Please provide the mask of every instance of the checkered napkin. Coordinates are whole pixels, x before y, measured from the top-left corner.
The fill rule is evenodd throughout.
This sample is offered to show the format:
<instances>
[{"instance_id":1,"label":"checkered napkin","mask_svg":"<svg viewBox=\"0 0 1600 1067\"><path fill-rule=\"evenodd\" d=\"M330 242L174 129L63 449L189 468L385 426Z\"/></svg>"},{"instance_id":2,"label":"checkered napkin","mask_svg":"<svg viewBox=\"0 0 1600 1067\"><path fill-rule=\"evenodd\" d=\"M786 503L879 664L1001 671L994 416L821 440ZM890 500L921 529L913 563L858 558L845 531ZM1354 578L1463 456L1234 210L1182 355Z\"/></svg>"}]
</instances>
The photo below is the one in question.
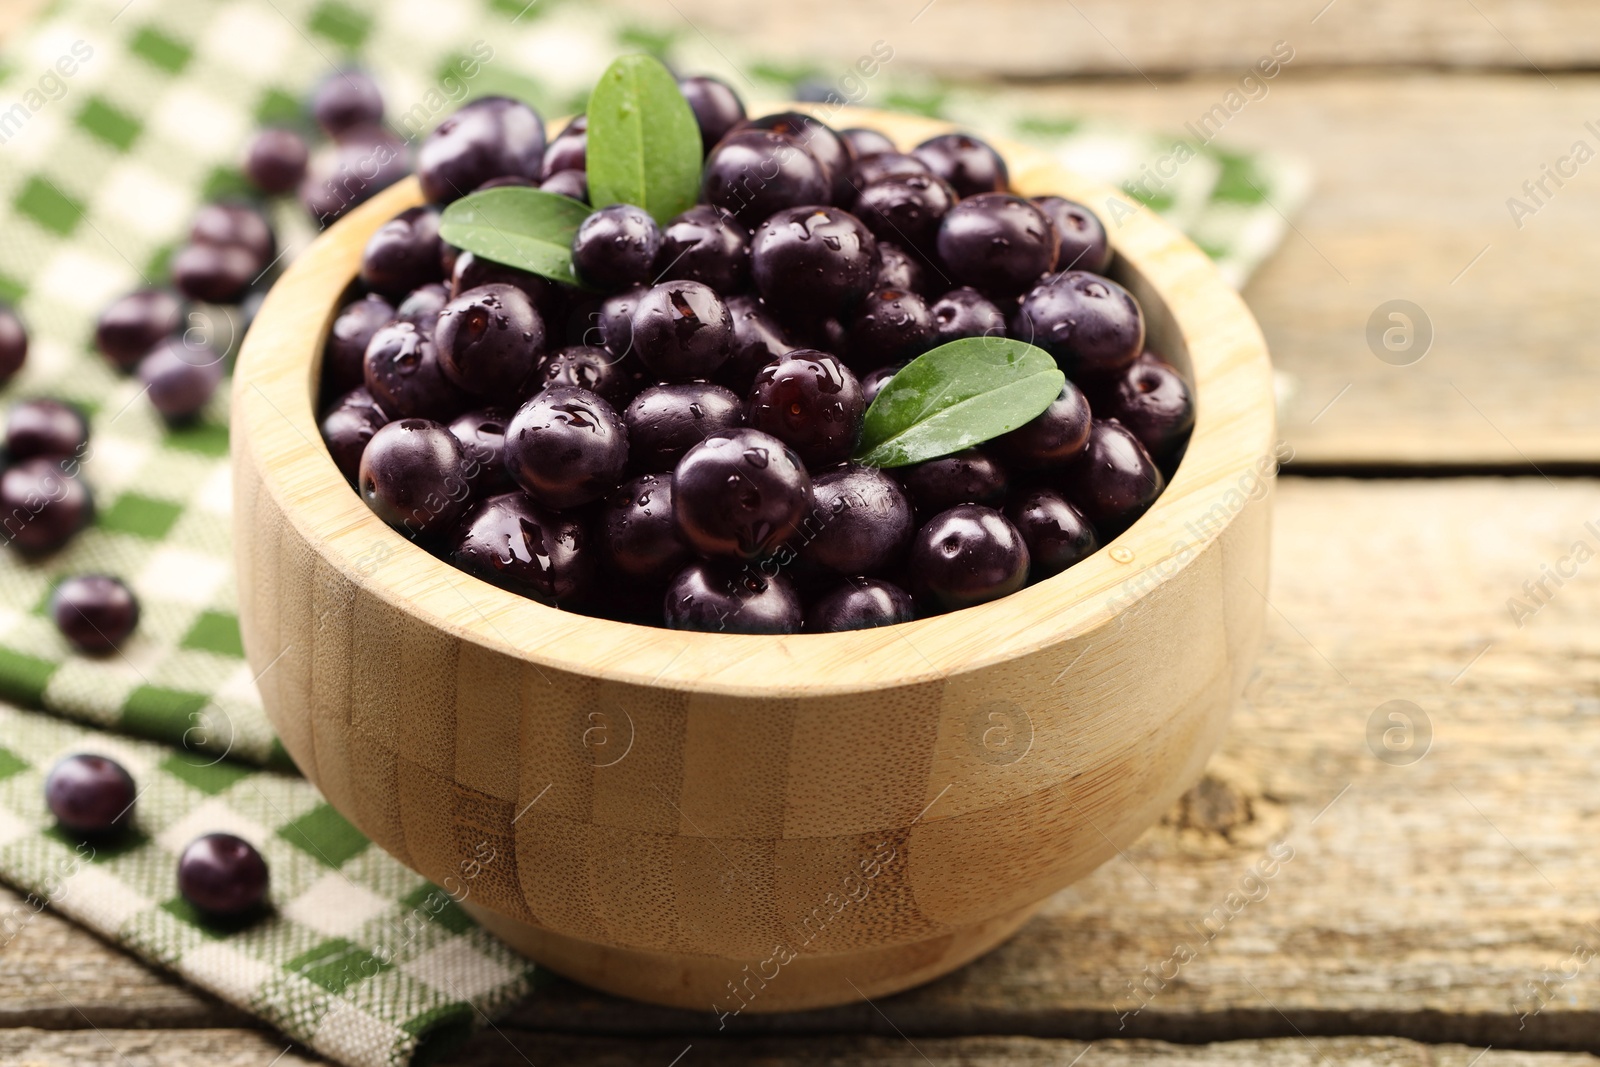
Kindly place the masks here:
<instances>
[{"instance_id":1,"label":"checkered napkin","mask_svg":"<svg viewBox=\"0 0 1600 1067\"><path fill-rule=\"evenodd\" d=\"M0 299L15 303L32 331L30 362L8 395L54 395L90 413L94 437L85 469L99 508L95 523L62 552L39 562L0 552L0 697L87 723L156 739L173 748L117 739L30 713L0 708L0 877L51 902L89 927L257 1014L331 1057L350 1064L406 1063L423 1035L481 1019L522 989L528 972L447 902L413 936L409 916L438 895L360 837L299 778L242 764L287 766L241 652L231 560L225 389L194 426L167 430L133 381L115 374L92 350L93 316L117 295L166 280L166 261L202 199L247 192L235 166L251 131L263 123L302 123L305 94L337 64L354 59L375 72L402 135L427 130L467 94L515 94L552 116L581 109L594 78L619 51L651 50L681 69L719 73L752 99L841 95L870 106L919 111L1036 143L1072 167L1125 187L1184 227L1239 282L1276 244L1307 183L1296 161L1205 148L1159 189L1134 185L1143 163L1171 150L1172 140L1016 108L1002 96L947 89L888 63L864 82L847 66L777 67L710 40L676 14L648 26L580 0L59 0L43 23L8 49L0 66ZM48 827L40 802L40 767L75 746L112 751L143 785L140 837L86 860ZM192 835L233 829L263 849L274 872L275 918L236 932L204 928L175 900L172 853ZM99 570L128 580L144 607L138 633L109 659L72 656L45 614L51 589L64 575ZM199 307L186 325L194 337L231 350L241 331L236 310ZM295 205L275 209L286 260L315 235ZM494 53L463 88L456 63L487 45Z\"/></svg>"}]
</instances>

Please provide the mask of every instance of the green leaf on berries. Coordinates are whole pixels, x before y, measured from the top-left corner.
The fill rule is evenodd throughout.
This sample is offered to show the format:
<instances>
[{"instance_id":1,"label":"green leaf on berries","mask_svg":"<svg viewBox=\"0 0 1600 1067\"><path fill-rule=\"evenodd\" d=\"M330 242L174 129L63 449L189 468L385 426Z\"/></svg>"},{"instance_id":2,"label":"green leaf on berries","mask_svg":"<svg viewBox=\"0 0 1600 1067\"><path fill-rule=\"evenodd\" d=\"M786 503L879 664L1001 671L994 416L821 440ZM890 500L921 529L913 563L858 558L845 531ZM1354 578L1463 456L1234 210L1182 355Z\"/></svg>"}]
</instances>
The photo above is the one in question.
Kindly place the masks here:
<instances>
[{"instance_id":1,"label":"green leaf on berries","mask_svg":"<svg viewBox=\"0 0 1600 1067\"><path fill-rule=\"evenodd\" d=\"M579 285L572 262L571 247L577 228L591 211L585 204L565 196L526 187L501 187L471 194L446 206L440 219L440 236L448 243L483 258L570 285Z\"/></svg>"},{"instance_id":2,"label":"green leaf on berries","mask_svg":"<svg viewBox=\"0 0 1600 1067\"><path fill-rule=\"evenodd\" d=\"M596 209L618 202L639 206L663 224L695 203L699 190L703 149L698 125L673 76L661 62L645 54L619 57L602 75L591 94L586 114L588 123L586 161L591 204Z\"/></svg>"},{"instance_id":3,"label":"green leaf on berries","mask_svg":"<svg viewBox=\"0 0 1600 1067\"><path fill-rule=\"evenodd\" d=\"M867 410L855 461L877 467L902 467L958 452L1020 427L1045 411L1061 392L1065 379L1051 354L1019 340L990 337L971 337L948 342L914 359L892 377Z\"/></svg>"}]
</instances>

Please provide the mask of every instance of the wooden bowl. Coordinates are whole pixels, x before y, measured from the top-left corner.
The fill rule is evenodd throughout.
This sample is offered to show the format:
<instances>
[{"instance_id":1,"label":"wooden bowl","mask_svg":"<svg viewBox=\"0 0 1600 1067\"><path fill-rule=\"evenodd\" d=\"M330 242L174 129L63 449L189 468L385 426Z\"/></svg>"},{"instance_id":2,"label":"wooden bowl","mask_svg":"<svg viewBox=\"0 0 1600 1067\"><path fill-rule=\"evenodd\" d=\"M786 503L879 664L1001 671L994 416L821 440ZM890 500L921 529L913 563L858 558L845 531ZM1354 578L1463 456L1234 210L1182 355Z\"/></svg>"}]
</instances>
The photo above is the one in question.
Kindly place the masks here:
<instances>
[{"instance_id":1,"label":"wooden bowl","mask_svg":"<svg viewBox=\"0 0 1600 1067\"><path fill-rule=\"evenodd\" d=\"M1142 208L1111 224L1119 278L1144 303L1153 347L1191 371L1199 418L1186 458L1157 504L1114 543L1063 574L987 605L894 627L853 633L764 636L689 633L617 623L548 608L475 579L413 546L375 517L341 477L320 440L313 407L323 342L370 233L421 196L408 180L349 214L296 261L269 294L244 344L233 389L236 546L244 643L267 709L293 759L339 811L390 853L460 897L481 922L540 963L593 987L649 1001L728 1014L825 1006L901 990L952 970L1008 938L1045 900L1129 844L1199 776L1251 668L1265 608L1274 423L1268 352L1244 304L1189 241ZM1022 146L1002 145L1020 192L1064 194L1104 210L1112 194ZM906 146L949 127L922 119L864 111L831 117L835 125L876 125Z\"/></svg>"}]
</instances>

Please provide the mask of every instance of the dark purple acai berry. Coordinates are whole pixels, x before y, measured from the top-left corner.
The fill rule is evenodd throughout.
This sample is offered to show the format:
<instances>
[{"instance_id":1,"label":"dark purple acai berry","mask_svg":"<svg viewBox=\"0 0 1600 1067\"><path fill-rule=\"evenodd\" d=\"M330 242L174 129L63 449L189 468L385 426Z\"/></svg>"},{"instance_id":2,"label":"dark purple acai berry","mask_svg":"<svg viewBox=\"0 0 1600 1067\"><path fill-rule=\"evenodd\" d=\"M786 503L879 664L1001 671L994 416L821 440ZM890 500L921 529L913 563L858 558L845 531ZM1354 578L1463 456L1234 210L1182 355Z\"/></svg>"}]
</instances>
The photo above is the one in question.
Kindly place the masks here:
<instances>
[{"instance_id":1,"label":"dark purple acai berry","mask_svg":"<svg viewBox=\"0 0 1600 1067\"><path fill-rule=\"evenodd\" d=\"M879 262L873 285L874 289L897 289L921 294L926 290L928 271L925 261L906 251L898 245L885 240L878 240Z\"/></svg>"},{"instance_id":2,"label":"dark purple acai berry","mask_svg":"<svg viewBox=\"0 0 1600 1067\"><path fill-rule=\"evenodd\" d=\"M928 176L932 173L922 161L913 156L895 151L887 151L858 157L851 173L851 184L854 196L858 196L860 192L870 186L883 181L914 176Z\"/></svg>"},{"instance_id":3,"label":"dark purple acai berry","mask_svg":"<svg viewBox=\"0 0 1600 1067\"><path fill-rule=\"evenodd\" d=\"M507 428L505 450L507 467L513 479L535 502L551 508L566 509L593 501L607 494L623 480L630 450L625 424L608 403L587 390L565 386L548 387L522 405Z\"/></svg>"},{"instance_id":4,"label":"dark purple acai berry","mask_svg":"<svg viewBox=\"0 0 1600 1067\"><path fill-rule=\"evenodd\" d=\"M569 169L555 172L544 179L538 186L540 190L568 197L587 204L589 197L586 172L582 170Z\"/></svg>"},{"instance_id":5,"label":"dark purple acai berry","mask_svg":"<svg viewBox=\"0 0 1600 1067\"><path fill-rule=\"evenodd\" d=\"M803 206L780 211L767 218L756 231L751 243L751 270L756 289L779 319L811 321L840 314L862 298L869 290L875 278L877 262L876 239L858 218L841 209L823 206Z\"/></svg>"},{"instance_id":6,"label":"dark purple acai berry","mask_svg":"<svg viewBox=\"0 0 1600 1067\"><path fill-rule=\"evenodd\" d=\"M910 503L900 485L880 469L853 465L819 475L814 482L814 517L806 523L799 551L802 558L847 576L874 574L888 569L901 559L916 525Z\"/></svg>"},{"instance_id":7,"label":"dark purple acai berry","mask_svg":"<svg viewBox=\"0 0 1600 1067\"><path fill-rule=\"evenodd\" d=\"M512 416L511 411L492 408L482 408L462 414L450 423L448 428L462 446L464 456L463 473L474 497L481 497L514 489L505 461L505 435Z\"/></svg>"},{"instance_id":8,"label":"dark purple acai berry","mask_svg":"<svg viewBox=\"0 0 1600 1067\"><path fill-rule=\"evenodd\" d=\"M450 285L451 299L458 298L471 290L488 285L509 285L522 291L546 321L558 321L563 303L561 288L557 283L538 275L481 258L470 252L462 252L457 255L451 272Z\"/></svg>"},{"instance_id":9,"label":"dark purple acai berry","mask_svg":"<svg viewBox=\"0 0 1600 1067\"><path fill-rule=\"evenodd\" d=\"M1089 441L1083 452L1063 470L1060 482L1061 493L1093 524L1103 540L1109 540L1130 526L1153 502L1165 486L1165 480L1138 439L1126 427L1115 421L1096 419L1091 424Z\"/></svg>"},{"instance_id":10,"label":"dark purple acai berry","mask_svg":"<svg viewBox=\"0 0 1600 1067\"><path fill-rule=\"evenodd\" d=\"M857 578L840 585L814 602L805 614L805 629L809 632L841 632L872 628L912 621L915 616L914 602L911 596L901 588L881 579Z\"/></svg>"},{"instance_id":11,"label":"dark purple acai berry","mask_svg":"<svg viewBox=\"0 0 1600 1067\"><path fill-rule=\"evenodd\" d=\"M675 217L662 231L660 248L655 263L656 277L662 280L689 280L702 282L724 295L745 288L749 275L749 231L727 211L709 204L699 204Z\"/></svg>"},{"instance_id":12,"label":"dark purple acai berry","mask_svg":"<svg viewBox=\"0 0 1600 1067\"><path fill-rule=\"evenodd\" d=\"M797 349L782 326L770 314L756 296L740 294L726 298L725 302L732 319L734 338L732 353L718 375L718 380L741 396L747 395L757 372L779 356Z\"/></svg>"},{"instance_id":13,"label":"dark purple acai berry","mask_svg":"<svg viewBox=\"0 0 1600 1067\"><path fill-rule=\"evenodd\" d=\"M417 174L424 194L431 202L446 203L465 195L486 181L499 176L519 176L537 180L542 173L545 136L542 118L527 105L504 96L486 96L464 105L426 136L418 153Z\"/></svg>"},{"instance_id":14,"label":"dark purple acai berry","mask_svg":"<svg viewBox=\"0 0 1600 1067\"><path fill-rule=\"evenodd\" d=\"M617 203L598 209L580 224L572 244L572 263L579 277L587 286L613 292L654 278L657 255L662 245L662 234L654 219L643 209L632 205Z\"/></svg>"},{"instance_id":15,"label":"dark purple acai berry","mask_svg":"<svg viewBox=\"0 0 1600 1067\"><path fill-rule=\"evenodd\" d=\"M411 323L424 333L432 335L436 328L439 315L450 300L449 288L439 282L430 282L410 291L395 309L394 317L398 320Z\"/></svg>"},{"instance_id":16,"label":"dark purple acai berry","mask_svg":"<svg viewBox=\"0 0 1600 1067\"><path fill-rule=\"evenodd\" d=\"M137 791L133 778L119 763L105 756L84 753L66 756L54 765L46 778L44 789L47 806L63 829L75 835L92 838L111 834L132 824Z\"/></svg>"},{"instance_id":17,"label":"dark purple acai berry","mask_svg":"<svg viewBox=\"0 0 1600 1067\"><path fill-rule=\"evenodd\" d=\"M193 244L237 245L244 248L254 257L259 269L265 268L275 254L276 240L270 225L261 212L251 206L235 203L208 203L199 208L191 225L189 239Z\"/></svg>"},{"instance_id":18,"label":"dark purple acai berry","mask_svg":"<svg viewBox=\"0 0 1600 1067\"><path fill-rule=\"evenodd\" d=\"M891 364L874 370L861 379L863 397L869 407L893 376L902 368L904 364Z\"/></svg>"},{"instance_id":19,"label":"dark purple acai berry","mask_svg":"<svg viewBox=\"0 0 1600 1067\"><path fill-rule=\"evenodd\" d=\"M441 423L421 418L407 418L384 425L372 437L362 455L358 475L358 491L371 509L385 522L412 537L432 535L450 529L463 514L470 490L463 471L464 451L455 436Z\"/></svg>"},{"instance_id":20,"label":"dark purple acai berry","mask_svg":"<svg viewBox=\"0 0 1600 1067\"><path fill-rule=\"evenodd\" d=\"M1191 392L1185 379L1176 369L1152 354L1145 353L1112 381L1111 387L1104 391L1103 416L1115 419L1134 434L1158 463L1164 463L1186 442L1194 426L1195 413Z\"/></svg>"},{"instance_id":21,"label":"dark purple acai berry","mask_svg":"<svg viewBox=\"0 0 1600 1067\"><path fill-rule=\"evenodd\" d=\"M501 188L539 188L541 183L525 177L514 175L504 175L488 180L476 188L474 192L490 190Z\"/></svg>"},{"instance_id":22,"label":"dark purple acai berry","mask_svg":"<svg viewBox=\"0 0 1600 1067\"><path fill-rule=\"evenodd\" d=\"M1024 296L1010 323L1011 336L1050 351L1067 377L1076 380L1115 373L1127 367L1140 355L1146 335L1143 311L1131 293L1113 281L1086 271L1068 271L1046 278Z\"/></svg>"},{"instance_id":23,"label":"dark purple acai berry","mask_svg":"<svg viewBox=\"0 0 1600 1067\"><path fill-rule=\"evenodd\" d=\"M133 632L140 617L139 603L130 589L117 578L101 574L86 574L67 578L56 587L50 601L51 616L59 632L79 652L98 655L115 651Z\"/></svg>"},{"instance_id":24,"label":"dark purple acai berry","mask_svg":"<svg viewBox=\"0 0 1600 1067\"><path fill-rule=\"evenodd\" d=\"M522 492L508 492L489 498L470 510L455 538L450 557L454 565L490 583L543 603L560 605L582 596L593 580L596 564L591 539L581 523L538 504Z\"/></svg>"},{"instance_id":25,"label":"dark purple acai berry","mask_svg":"<svg viewBox=\"0 0 1600 1067\"><path fill-rule=\"evenodd\" d=\"M391 300L399 300L417 287L439 280L441 247L439 232L440 213L436 208L421 206L407 209L384 224L369 238L362 255L360 278L366 286Z\"/></svg>"},{"instance_id":26,"label":"dark purple acai berry","mask_svg":"<svg viewBox=\"0 0 1600 1067\"><path fill-rule=\"evenodd\" d=\"M1093 526L1059 492L1038 487L1008 501L1004 514L1018 530L1028 548L1030 559L1030 578L1035 581L1057 574L1097 551L1100 544Z\"/></svg>"},{"instance_id":27,"label":"dark purple acai berry","mask_svg":"<svg viewBox=\"0 0 1600 1067\"><path fill-rule=\"evenodd\" d=\"M269 195L277 195L293 192L305 176L310 152L303 138L292 130L269 128L260 131L250 142L244 162L244 173L256 188Z\"/></svg>"},{"instance_id":28,"label":"dark purple acai berry","mask_svg":"<svg viewBox=\"0 0 1600 1067\"><path fill-rule=\"evenodd\" d=\"M745 128L726 135L710 152L703 171L701 199L732 212L744 226L752 229L780 210L805 205L825 204L830 197L831 175L815 157L792 138L769 131Z\"/></svg>"},{"instance_id":29,"label":"dark purple acai berry","mask_svg":"<svg viewBox=\"0 0 1600 1067\"><path fill-rule=\"evenodd\" d=\"M314 91L311 106L312 113L317 123L330 138L340 141L348 132L378 125L382 120L384 112L383 97L376 83L366 72L355 69L339 70L323 79Z\"/></svg>"},{"instance_id":30,"label":"dark purple acai berry","mask_svg":"<svg viewBox=\"0 0 1600 1067\"><path fill-rule=\"evenodd\" d=\"M443 373L434 339L409 322L392 322L373 334L363 358L364 384L381 407L393 418L451 419L471 405L468 396Z\"/></svg>"},{"instance_id":31,"label":"dark purple acai berry","mask_svg":"<svg viewBox=\"0 0 1600 1067\"><path fill-rule=\"evenodd\" d=\"M378 430L389 421L387 415L364 386L359 386L343 395L324 414L319 427L322 438L335 464L347 481L354 485L358 476L361 457L367 444Z\"/></svg>"},{"instance_id":32,"label":"dark purple acai berry","mask_svg":"<svg viewBox=\"0 0 1600 1067\"><path fill-rule=\"evenodd\" d=\"M626 363L604 348L585 345L570 345L548 354L540 362L535 379L535 390L551 386L572 386L592 391L616 409L627 403L632 386Z\"/></svg>"},{"instance_id":33,"label":"dark purple acai berry","mask_svg":"<svg viewBox=\"0 0 1600 1067\"><path fill-rule=\"evenodd\" d=\"M213 918L233 919L249 914L265 902L269 884L269 873L265 862L258 851L247 841L229 833L213 833L202 836L188 845L179 857L177 868L177 883L181 896L197 910Z\"/></svg>"},{"instance_id":34,"label":"dark purple acai berry","mask_svg":"<svg viewBox=\"0 0 1600 1067\"><path fill-rule=\"evenodd\" d=\"M1005 192L1009 187L1008 169L1003 159L988 143L966 134L952 133L937 136L921 143L911 153L926 165L932 173L948 182L959 196L968 197L984 193Z\"/></svg>"},{"instance_id":35,"label":"dark purple acai berry","mask_svg":"<svg viewBox=\"0 0 1600 1067\"><path fill-rule=\"evenodd\" d=\"M1004 314L999 307L972 287L961 287L946 293L931 305L930 309L934 322L937 343L941 344L962 338L987 336L1006 337L1006 322Z\"/></svg>"},{"instance_id":36,"label":"dark purple acai berry","mask_svg":"<svg viewBox=\"0 0 1600 1067\"><path fill-rule=\"evenodd\" d=\"M546 146L542 162L541 180L547 180L561 171L574 170L581 172L586 171L587 127L586 115L578 115Z\"/></svg>"},{"instance_id":37,"label":"dark purple acai berry","mask_svg":"<svg viewBox=\"0 0 1600 1067\"><path fill-rule=\"evenodd\" d=\"M977 448L971 448L917 464L894 469L893 473L905 490L921 520L960 504L972 503L999 506L1009 487L1009 478L1005 469L988 453Z\"/></svg>"},{"instance_id":38,"label":"dark purple acai berry","mask_svg":"<svg viewBox=\"0 0 1600 1067\"><path fill-rule=\"evenodd\" d=\"M631 465L636 471L671 472L688 450L716 432L738 428L745 424L745 406L739 397L724 387L702 382L650 386L640 391L627 406L623 417L628 429Z\"/></svg>"},{"instance_id":39,"label":"dark purple acai berry","mask_svg":"<svg viewBox=\"0 0 1600 1067\"><path fill-rule=\"evenodd\" d=\"M339 144L326 146L314 154L299 189L299 198L304 208L320 225L329 225L350 210L407 175L410 169L409 154L405 143L389 131L379 127L360 127Z\"/></svg>"},{"instance_id":40,"label":"dark purple acai berry","mask_svg":"<svg viewBox=\"0 0 1600 1067\"><path fill-rule=\"evenodd\" d=\"M875 369L887 364L904 362L933 347L936 336L933 317L923 298L914 292L896 289L877 289L868 294L862 301L849 328L848 349L851 364L859 370Z\"/></svg>"},{"instance_id":41,"label":"dark purple acai berry","mask_svg":"<svg viewBox=\"0 0 1600 1067\"><path fill-rule=\"evenodd\" d=\"M545 338L545 323L525 293L510 285L492 284L468 290L441 309L433 335L440 367L446 377L470 394L499 404L518 399L534 372Z\"/></svg>"},{"instance_id":42,"label":"dark purple acai berry","mask_svg":"<svg viewBox=\"0 0 1600 1067\"><path fill-rule=\"evenodd\" d=\"M860 434L866 406L857 376L835 356L818 350L802 349L784 355L758 371L746 402L746 420L751 427L776 437L793 449L809 469L819 470L848 459Z\"/></svg>"},{"instance_id":43,"label":"dark purple acai berry","mask_svg":"<svg viewBox=\"0 0 1600 1067\"><path fill-rule=\"evenodd\" d=\"M86 485L78 478L67 473L57 457L40 457L11 466L0 473L0 514L5 517L0 529L7 541L21 552L31 555L45 554L61 548L91 520L93 512L92 498Z\"/></svg>"},{"instance_id":44,"label":"dark purple acai berry","mask_svg":"<svg viewBox=\"0 0 1600 1067\"><path fill-rule=\"evenodd\" d=\"M182 322L182 305L176 295L165 289L142 289L116 300L101 313L96 326L95 343L100 352L118 369L129 372L154 345L177 331ZM4 314L0 314L0 335L4 334Z\"/></svg>"},{"instance_id":45,"label":"dark purple acai berry","mask_svg":"<svg viewBox=\"0 0 1600 1067\"><path fill-rule=\"evenodd\" d=\"M384 326L396 318L396 308L377 294L369 294L344 306L333 322L324 355L323 375L326 390L337 395L364 383L363 361L366 351L374 335Z\"/></svg>"},{"instance_id":46,"label":"dark purple acai berry","mask_svg":"<svg viewBox=\"0 0 1600 1067\"><path fill-rule=\"evenodd\" d=\"M181 292L192 299L213 303L233 303L240 298L261 269L258 259L248 248L235 244L190 243L179 249L172 258L170 267L173 284Z\"/></svg>"},{"instance_id":47,"label":"dark purple acai berry","mask_svg":"<svg viewBox=\"0 0 1600 1067\"><path fill-rule=\"evenodd\" d=\"M880 241L891 241L929 253L933 250L941 222L958 199L947 183L930 175L913 175L879 182L862 188L853 211Z\"/></svg>"},{"instance_id":48,"label":"dark purple acai berry","mask_svg":"<svg viewBox=\"0 0 1600 1067\"><path fill-rule=\"evenodd\" d=\"M731 354L733 338L732 318L726 306L715 291L702 283L690 281L671 281L653 287L640 296L631 320L632 349L650 370L665 380L680 381L710 378Z\"/></svg>"},{"instance_id":49,"label":"dark purple acai berry","mask_svg":"<svg viewBox=\"0 0 1600 1067\"><path fill-rule=\"evenodd\" d=\"M679 89L691 108L701 133L703 149L707 154L735 125L744 120L746 113L743 103L735 91L722 80L708 76L692 76L679 79Z\"/></svg>"},{"instance_id":50,"label":"dark purple acai berry","mask_svg":"<svg viewBox=\"0 0 1600 1067\"><path fill-rule=\"evenodd\" d=\"M14 404L8 414L5 427L5 453L10 463L41 456L66 457L80 455L89 439L89 425L82 412L70 405L51 398L31 398Z\"/></svg>"},{"instance_id":51,"label":"dark purple acai berry","mask_svg":"<svg viewBox=\"0 0 1600 1067\"><path fill-rule=\"evenodd\" d=\"M1043 209L1052 221L1058 241L1057 271L1079 270L1103 273L1110 265L1112 253L1104 224L1092 210L1080 203L1056 196L1033 197L1033 202Z\"/></svg>"},{"instance_id":52,"label":"dark purple acai berry","mask_svg":"<svg viewBox=\"0 0 1600 1067\"><path fill-rule=\"evenodd\" d=\"M1057 243L1052 224L1043 210L1028 200L1002 193L986 193L960 200L944 217L936 241L939 256L955 284L971 286L995 300L1012 298L1034 286L1055 264Z\"/></svg>"},{"instance_id":53,"label":"dark purple acai berry","mask_svg":"<svg viewBox=\"0 0 1600 1067\"><path fill-rule=\"evenodd\" d=\"M839 137L837 132L815 118L798 112L781 112L750 120L743 128L763 129L791 137L820 163L829 177L830 201L844 204L853 193L850 180L854 159L853 151Z\"/></svg>"},{"instance_id":54,"label":"dark purple acai berry","mask_svg":"<svg viewBox=\"0 0 1600 1067\"><path fill-rule=\"evenodd\" d=\"M1009 465L1018 469L1040 469L1060 467L1074 459L1088 444L1091 416L1090 405L1081 390L1068 380L1055 400L1040 415L1014 430L1000 436L987 445Z\"/></svg>"},{"instance_id":55,"label":"dark purple acai berry","mask_svg":"<svg viewBox=\"0 0 1600 1067\"><path fill-rule=\"evenodd\" d=\"M894 142L881 132L873 129L854 127L839 131L839 138L848 145L855 156L860 157L885 152L891 152L896 150Z\"/></svg>"},{"instance_id":56,"label":"dark purple acai berry","mask_svg":"<svg viewBox=\"0 0 1600 1067\"><path fill-rule=\"evenodd\" d=\"M938 514L924 524L913 537L906 568L915 593L936 610L952 611L981 604L1020 590L1027 582L1030 562L1028 549L1016 527L996 510L973 504L962 504Z\"/></svg>"},{"instance_id":57,"label":"dark purple acai berry","mask_svg":"<svg viewBox=\"0 0 1600 1067\"><path fill-rule=\"evenodd\" d=\"M178 423L197 417L214 395L223 378L222 356L208 345L187 343L180 338L173 338L154 347L138 364L137 374L153 407L169 422Z\"/></svg>"},{"instance_id":58,"label":"dark purple acai berry","mask_svg":"<svg viewBox=\"0 0 1600 1067\"><path fill-rule=\"evenodd\" d=\"M599 527L607 559L615 570L628 577L654 585L658 589L689 561L691 553L678 533L673 513L673 479L670 473L643 474L627 482L610 496L602 513Z\"/></svg>"},{"instance_id":59,"label":"dark purple acai berry","mask_svg":"<svg viewBox=\"0 0 1600 1067\"><path fill-rule=\"evenodd\" d=\"M706 556L753 560L767 555L786 541L812 508L813 491L811 479L799 457L779 439L754 429L744 428L714 434L690 450L678 464L674 478L674 509L679 531L690 546Z\"/></svg>"},{"instance_id":60,"label":"dark purple acai berry","mask_svg":"<svg viewBox=\"0 0 1600 1067\"><path fill-rule=\"evenodd\" d=\"M802 602L792 586L781 574L767 575L755 566L730 560L696 560L675 575L664 597L665 622L672 629L741 634L787 634L799 632L803 623Z\"/></svg>"}]
</instances>

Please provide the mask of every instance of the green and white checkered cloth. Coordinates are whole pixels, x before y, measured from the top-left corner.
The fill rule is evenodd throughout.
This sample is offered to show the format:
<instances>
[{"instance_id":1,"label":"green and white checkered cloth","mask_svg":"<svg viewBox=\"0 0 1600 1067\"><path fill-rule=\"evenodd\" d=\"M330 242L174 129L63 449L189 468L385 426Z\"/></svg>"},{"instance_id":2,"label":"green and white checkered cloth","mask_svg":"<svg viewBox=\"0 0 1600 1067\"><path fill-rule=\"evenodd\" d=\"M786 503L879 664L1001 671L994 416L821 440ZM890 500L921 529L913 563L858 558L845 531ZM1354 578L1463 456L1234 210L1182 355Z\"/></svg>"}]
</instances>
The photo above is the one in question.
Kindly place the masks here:
<instances>
[{"instance_id":1,"label":"green and white checkered cloth","mask_svg":"<svg viewBox=\"0 0 1600 1067\"><path fill-rule=\"evenodd\" d=\"M62 0L0 61L0 299L14 303L31 329L30 362L7 396L55 395L89 412L94 436L85 469L99 508L95 523L62 552L39 562L0 552L0 698L172 746L118 739L32 713L0 708L0 878L49 900L88 927L283 1028L285 1032L344 1063L405 1063L428 1027L459 1028L490 1013L524 988L530 970L447 905L412 936L408 917L438 893L373 848L296 776L247 766L287 766L240 649L230 545L226 390L193 427L166 429L133 380L115 374L92 349L93 318L106 303L138 286L166 282L166 261L203 199L247 192L235 166L252 131L263 123L305 124L302 101L315 83L352 58L376 74L402 136L428 129L468 95L516 94L552 116L581 110L593 80L618 52L652 50L679 68L721 74L752 100L865 85L855 103L934 114L1045 146L1070 166L1116 184L1171 148L1173 140L1016 108L1001 95L947 88L888 63L864 84L826 67L776 67L706 38L676 14L648 27L576 0ZM1308 184L1296 161L1202 150L1163 189L1142 197L1191 233L1238 283L1277 245ZM48 759L75 747L111 751L145 787L139 836L84 861L44 817L39 777ZM237 832L264 850L274 875L274 919L238 932L206 930L175 900L173 854L189 838L217 828ZM51 589L64 575L106 571L130 582L144 607L138 632L109 659L74 657L45 613ZM237 343L237 319L225 309L198 308L188 327L220 347ZM291 258L314 234L297 205L277 205L280 243ZM480 41L494 54L463 88L451 68ZM383 953L376 975L347 980L346 965Z\"/></svg>"}]
</instances>

